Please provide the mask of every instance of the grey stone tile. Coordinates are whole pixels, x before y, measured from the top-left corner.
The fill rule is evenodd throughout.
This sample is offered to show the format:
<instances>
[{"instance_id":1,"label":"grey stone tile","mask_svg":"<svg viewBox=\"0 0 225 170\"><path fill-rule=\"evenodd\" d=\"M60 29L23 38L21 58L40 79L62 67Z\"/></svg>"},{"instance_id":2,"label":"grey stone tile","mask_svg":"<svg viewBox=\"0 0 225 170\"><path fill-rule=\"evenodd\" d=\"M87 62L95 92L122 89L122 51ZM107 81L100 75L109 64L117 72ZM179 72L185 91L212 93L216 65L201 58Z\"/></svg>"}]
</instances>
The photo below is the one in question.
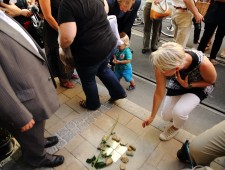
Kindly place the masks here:
<instances>
[{"instance_id":1,"label":"grey stone tile","mask_svg":"<svg viewBox=\"0 0 225 170\"><path fill-rule=\"evenodd\" d=\"M77 133L72 133L74 132L69 131L67 134L62 137L62 139L66 141L68 143L73 137L77 135Z\"/></svg>"},{"instance_id":2,"label":"grey stone tile","mask_svg":"<svg viewBox=\"0 0 225 170\"><path fill-rule=\"evenodd\" d=\"M66 128L70 130L75 128L76 127L77 127L75 123L72 121L68 122L65 126Z\"/></svg>"},{"instance_id":3,"label":"grey stone tile","mask_svg":"<svg viewBox=\"0 0 225 170\"><path fill-rule=\"evenodd\" d=\"M61 138L68 133L69 133L69 128L68 130L65 126L61 128L56 132Z\"/></svg>"},{"instance_id":4,"label":"grey stone tile","mask_svg":"<svg viewBox=\"0 0 225 170\"><path fill-rule=\"evenodd\" d=\"M51 146L53 147L46 148L46 152L48 152L50 154L55 154L58 150L59 149L55 146Z\"/></svg>"},{"instance_id":5,"label":"grey stone tile","mask_svg":"<svg viewBox=\"0 0 225 170\"><path fill-rule=\"evenodd\" d=\"M59 150L63 148L67 143L65 140L59 138L59 141L56 146Z\"/></svg>"}]
</instances>

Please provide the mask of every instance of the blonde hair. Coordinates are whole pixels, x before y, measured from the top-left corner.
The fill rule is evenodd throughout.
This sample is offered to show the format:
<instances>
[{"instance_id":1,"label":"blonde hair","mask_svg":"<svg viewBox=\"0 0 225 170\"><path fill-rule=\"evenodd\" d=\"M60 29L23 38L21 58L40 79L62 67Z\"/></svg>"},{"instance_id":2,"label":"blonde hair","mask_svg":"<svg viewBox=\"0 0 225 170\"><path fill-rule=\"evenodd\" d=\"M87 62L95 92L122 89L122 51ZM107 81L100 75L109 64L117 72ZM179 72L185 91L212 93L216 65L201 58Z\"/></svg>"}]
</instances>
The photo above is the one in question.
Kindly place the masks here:
<instances>
[{"instance_id":1,"label":"blonde hair","mask_svg":"<svg viewBox=\"0 0 225 170\"><path fill-rule=\"evenodd\" d=\"M183 63L183 60L185 56L185 52L182 46L176 43L172 42L168 42L159 47L159 49L151 54L151 60L154 66L155 65L160 71L164 71L173 69L179 66Z\"/></svg>"},{"instance_id":2,"label":"blonde hair","mask_svg":"<svg viewBox=\"0 0 225 170\"><path fill-rule=\"evenodd\" d=\"M129 47L130 43L129 44L129 39L128 35L124 32L121 32L120 35L121 42L122 40L126 46L127 47Z\"/></svg>"}]
</instances>

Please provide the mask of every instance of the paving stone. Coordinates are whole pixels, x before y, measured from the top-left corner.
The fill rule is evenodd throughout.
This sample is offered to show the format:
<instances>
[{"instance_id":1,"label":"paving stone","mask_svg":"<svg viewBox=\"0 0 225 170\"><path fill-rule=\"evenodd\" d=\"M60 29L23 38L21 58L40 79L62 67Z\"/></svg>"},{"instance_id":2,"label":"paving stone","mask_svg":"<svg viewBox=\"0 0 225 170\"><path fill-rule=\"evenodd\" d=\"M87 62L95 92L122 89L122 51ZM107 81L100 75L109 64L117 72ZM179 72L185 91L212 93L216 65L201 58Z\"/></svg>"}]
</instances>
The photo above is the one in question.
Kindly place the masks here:
<instances>
[{"instance_id":1,"label":"paving stone","mask_svg":"<svg viewBox=\"0 0 225 170\"><path fill-rule=\"evenodd\" d=\"M63 103L57 111L56 111L55 115L62 119L64 118L72 112L74 111L68 106L64 104Z\"/></svg>"},{"instance_id":2,"label":"paving stone","mask_svg":"<svg viewBox=\"0 0 225 170\"><path fill-rule=\"evenodd\" d=\"M59 141L56 146L58 149L62 149L67 143L65 140L61 139L59 139Z\"/></svg>"},{"instance_id":3,"label":"paving stone","mask_svg":"<svg viewBox=\"0 0 225 170\"><path fill-rule=\"evenodd\" d=\"M66 128L70 130L75 128L76 126L77 128L76 124L72 121L71 121L65 125Z\"/></svg>"},{"instance_id":4,"label":"paving stone","mask_svg":"<svg viewBox=\"0 0 225 170\"><path fill-rule=\"evenodd\" d=\"M55 146L57 145L51 147L47 148L46 147L46 152L50 153L48 154L53 154L57 152L58 150L59 149Z\"/></svg>"},{"instance_id":5,"label":"paving stone","mask_svg":"<svg viewBox=\"0 0 225 170\"><path fill-rule=\"evenodd\" d=\"M67 143L77 134L75 134L70 131L68 133L62 137L62 139L64 139Z\"/></svg>"},{"instance_id":6,"label":"paving stone","mask_svg":"<svg viewBox=\"0 0 225 170\"><path fill-rule=\"evenodd\" d=\"M106 107L105 105L101 105L102 106L98 109L101 113L105 113L111 108Z\"/></svg>"},{"instance_id":7,"label":"paving stone","mask_svg":"<svg viewBox=\"0 0 225 170\"><path fill-rule=\"evenodd\" d=\"M75 85L75 88L65 90L64 92L63 90L63 94L70 98L74 97L75 96L81 92L82 92L82 89L81 84L80 86L77 82Z\"/></svg>"},{"instance_id":8,"label":"paving stone","mask_svg":"<svg viewBox=\"0 0 225 170\"><path fill-rule=\"evenodd\" d=\"M53 115L48 119L46 120L45 129L48 129L55 125L56 123L60 121L60 118L56 117L58 116Z\"/></svg>"},{"instance_id":9,"label":"paving stone","mask_svg":"<svg viewBox=\"0 0 225 170\"><path fill-rule=\"evenodd\" d=\"M61 138L67 134L68 132L69 134L69 128L68 130L65 126L63 127L56 132Z\"/></svg>"},{"instance_id":10,"label":"paving stone","mask_svg":"<svg viewBox=\"0 0 225 170\"><path fill-rule=\"evenodd\" d=\"M93 112L92 115L94 118L98 118L102 113L99 111L97 110Z\"/></svg>"},{"instance_id":11,"label":"paving stone","mask_svg":"<svg viewBox=\"0 0 225 170\"><path fill-rule=\"evenodd\" d=\"M74 136L80 133L80 130L77 126L72 129L70 129L70 131L73 135Z\"/></svg>"},{"instance_id":12,"label":"paving stone","mask_svg":"<svg viewBox=\"0 0 225 170\"><path fill-rule=\"evenodd\" d=\"M67 103L65 102L69 101L69 98L61 93L59 94L58 95L59 103L62 104Z\"/></svg>"},{"instance_id":13,"label":"paving stone","mask_svg":"<svg viewBox=\"0 0 225 170\"><path fill-rule=\"evenodd\" d=\"M104 104L104 108L105 107L108 109L112 108L114 105L114 104L109 102L105 102Z\"/></svg>"},{"instance_id":14,"label":"paving stone","mask_svg":"<svg viewBox=\"0 0 225 170\"><path fill-rule=\"evenodd\" d=\"M65 147L69 152L72 152L75 148L79 147L79 146L84 140L84 138L82 136L78 135L77 135L73 137L68 143Z\"/></svg>"}]
</instances>

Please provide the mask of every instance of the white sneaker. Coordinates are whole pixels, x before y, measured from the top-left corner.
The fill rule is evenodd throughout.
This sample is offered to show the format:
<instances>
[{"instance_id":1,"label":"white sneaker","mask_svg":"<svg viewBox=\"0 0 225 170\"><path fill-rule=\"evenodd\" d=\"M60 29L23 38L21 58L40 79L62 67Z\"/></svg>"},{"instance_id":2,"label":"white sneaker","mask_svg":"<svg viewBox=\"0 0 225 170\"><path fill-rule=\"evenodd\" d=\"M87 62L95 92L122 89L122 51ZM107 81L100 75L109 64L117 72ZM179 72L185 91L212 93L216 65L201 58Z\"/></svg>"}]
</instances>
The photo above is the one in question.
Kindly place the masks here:
<instances>
[{"instance_id":1,"label":"white sneaker","mask_svg":"<svg viewBox=\"0 0 225 170\"><path fill-rule=\"evenodd\" d=\"M175 130L174 127L173 129L171 125L170 127L164 130L165 131L161 133L159 137L161 140L166 141L170 140L172 138L179 132L179 130Z\"/></svg>"}]
</instances>

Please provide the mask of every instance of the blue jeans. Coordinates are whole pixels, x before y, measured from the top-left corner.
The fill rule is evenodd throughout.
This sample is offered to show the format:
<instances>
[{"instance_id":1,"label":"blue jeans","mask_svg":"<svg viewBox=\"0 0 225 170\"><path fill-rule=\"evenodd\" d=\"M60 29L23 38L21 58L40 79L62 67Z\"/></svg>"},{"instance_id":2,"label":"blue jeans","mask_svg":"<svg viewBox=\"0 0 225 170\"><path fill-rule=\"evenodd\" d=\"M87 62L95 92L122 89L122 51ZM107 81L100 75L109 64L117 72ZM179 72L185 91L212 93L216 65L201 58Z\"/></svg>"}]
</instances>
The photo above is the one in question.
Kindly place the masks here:
<instances>
[{"instance_id":1,"label":"blue jeans","mask_svg":"<svg viewBox=\"0 0 225 170\"><path fill-rule=\"evenodd\" d=\"M114 51L115 50L112 50L106 59L96 64L89 66L82 66L78 64L76 64L76 70L80 78L82 85L83 90L86 96L86 105L88 109L94 110L100 107L100 102L95 76L98 76L99 78L108 90L110 95L112 99L117 99L126 97L126 94L123 88L120 84L117 78L111 69L108 68L108 64L111 56Z\"/></svg>"}]
</instances>

